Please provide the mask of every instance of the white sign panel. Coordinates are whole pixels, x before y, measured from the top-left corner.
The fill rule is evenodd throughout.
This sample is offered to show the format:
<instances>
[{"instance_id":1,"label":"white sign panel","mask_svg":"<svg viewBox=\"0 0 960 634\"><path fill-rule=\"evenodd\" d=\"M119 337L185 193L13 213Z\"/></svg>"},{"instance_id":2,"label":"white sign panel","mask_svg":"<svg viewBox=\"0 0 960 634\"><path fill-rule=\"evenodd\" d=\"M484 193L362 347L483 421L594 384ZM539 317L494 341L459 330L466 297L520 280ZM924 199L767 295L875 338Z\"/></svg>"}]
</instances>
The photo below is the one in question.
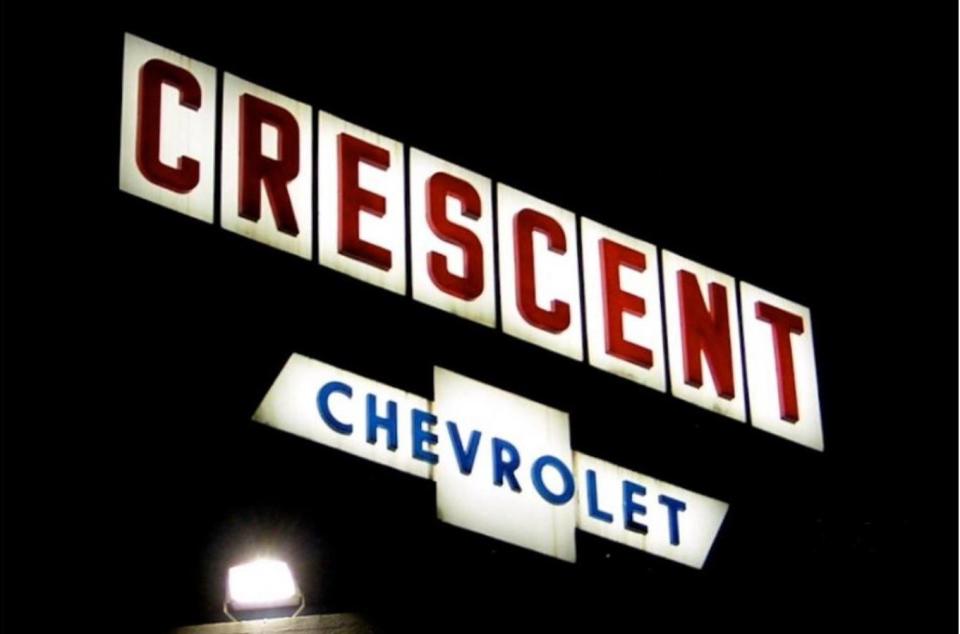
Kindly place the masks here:
<instances>
[{"instance_id":1,"label":"white sign panel","mask_svg":"<svg viewBox=\"0 0 960 634\"><path fill-rule=\"evenodd\" d=\"M626 469L575 451L574 458L578 482L581 486L578 505L578 527L587 532L652 553L695 568L702 568L728 509L725 503Z\"/></svg>"},{"instance_id":2,"label":"white sign panel","mask_svg":"<svg viewBox=\"0 0 960 634\"><path fill-rule=\"evenodd\" d=\"M724 517L727 504L571 450L568 414L440 368L434 368L435 401L431 404L424 399L294 353L253 416L259 422L420 477L432 477L437 483L437 516L442 521L567 561L576 561L575 528L697 568L702 567Z\"/></svg>"},{"instance_id":3,"label":"white sign panel","mask_svg":"<svg viewBox=\"0 0 960 634\"><path fill-rule=\"evenodd\" d=\"M742 371L738 307L735 295L735 282L732 277L667 251L663 251L663 279L671 391L677 397L742 422L747 421Z\"/></svg>"},{"instance_id":4,"label":"white sign panel","mask_svg":"<svg viewBox=\"0 0 960 634\"><path fill-rule=\"evenodd\" d=\"M127 33L124 39L123 83L121 123L120 188L129 193L209 223L214 221L216 69Z\"/></svg>"},{"instance_id":5,"label":"white sign panel","mask_svg":"<svg viewBox=\"0 0 960 634\"><path fill-rule=\"evenodd\" d=\"M293 354L289 359L254 415L254 420L343 451L420 477L429 478L431 466L429 462L415 458L412 445L414 420L429 412L428 400L297 354Z\"/></svg>"},{"instance_id":6,"label":"white sign panel","mask_svg":"<svg viewBox=\"0 0 960 634\"><path fill-rule=\"evenodd\" d=\"M565 413L436 367L434 374L435 394L438 417L447 424L451 441L438 447L439 462L436 469L438 516L442 521L567 561L575 561L576 508L570 501L575 494L569 434L569 416ZM537 490L544 488L560 498L553 503L546 501ZM452 440L454 433L460 440L456 444ZM542 479L535 484L534 477Z\"/></svg>"},{"instance_id":7,"label":"white sign panel","mask_svg":"<svg viewBox=\"0 0 960 634\"><path fill-rule=\"evenodd\" d=\"M577 360L583 360L581 323L579 268L576 219L573 213L499 183L497 187L500 299L503 332Z\"/></svg>"},{"instance_id":8,"label":"white sign panel","mask_svg":"<svg viewBox=\"0 0 960 634\"><path fill-rule=\"evenodd\" d=\"M312 259L313 210L312 205L312 107L243 80L230 74L225 74L222 113L221 225L228 230L307 259Z\"/></svg>"},{"instance_id":9,"label":"white sign panel","mask_svg":"<svg viewBox=\"0 0 960 634\"><path fill-rule=\"evenodd\" d=\"M496 326L496 301L494 271L494 248L492 198L492 185L489 179L411 147L409 177L411 213L411 267L413 296L416 300L491 327Z\"/></svg>"},{"instance_id":10,"label":"white sign panel","mask_svg":"<svg viewBox=\"0 0 960 634\"><path fill-rule=\"evenodd\" d=\"M410 149L409 192L403 144L320 111L315 118L311 107L226 73L222 88L220 199L220 223L225 229L310 260L315 237L322 265L399 294L406 294L407 239L410 243L412 295L418 301L492 328L499 322L504 333L573 359L583 360L600 369L674 396L745 423L748 406L755 427L818 450L824 448L809 309L744 283L740 300L733 277L675 254L635 238L561 208L499 183L494 194L490 179L416 149ZM216 69L127 33L124 43L120 173L120 189L210 223L215 217L214 202L217 74ZM312 160L312 143L317 142L317 165ZM407 196L411 218L407 234ZM318 208L311 202L316 187Z\"/></svg>"},{"instance_id":11,"label":"white sign panel","mask_svg":"<svg viewBox=\"0 0 960 634\"><path fill-rule=\"evenodd\" d=\"M817 450L823 451L823 440L811 317L808 308L785 299L741 281L740 286L747 379L750 396L750 418L753 426Z\"/></svg>"},{"instance_id":12,"label":"white sign panel","mask_svg":"<svg viewBox=\"0 0 960 634\"><path fill-rule=\"evenodd\" d=\"M319 263L361 280L400 294L406 294L406 225L404 201L404 157L402 144L321 111L318 115L318 187Z\"/></svg>"},{"instance_id":13,"label":"white sign panel","mask_svg":"<svg viewBox=\"0 0 960 634\"><path fill-rule=\"evenodd\" d=\"M581 218L581 232L588 358L591 365L662 392L666 392L666 359L664 354L661 313L659 265L655 246L604 226L586 218Z\"/></svg>"}]
</instances>

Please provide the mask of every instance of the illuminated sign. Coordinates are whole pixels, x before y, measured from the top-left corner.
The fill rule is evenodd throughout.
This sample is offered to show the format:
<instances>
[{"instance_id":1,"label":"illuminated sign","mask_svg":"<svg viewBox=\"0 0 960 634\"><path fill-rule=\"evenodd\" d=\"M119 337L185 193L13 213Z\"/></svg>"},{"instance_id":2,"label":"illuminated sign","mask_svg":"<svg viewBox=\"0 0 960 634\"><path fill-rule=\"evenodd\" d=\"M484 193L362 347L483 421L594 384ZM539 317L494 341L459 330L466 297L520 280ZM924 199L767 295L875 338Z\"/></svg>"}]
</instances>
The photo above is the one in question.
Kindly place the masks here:
<instances>
[{"instance_id":1,"label":"illuminated sign","mask_svg":"<svg viewBox=\"0 0 960 634\"><path fill-rule=\"evenodd\" d=\"M434 369L434 397L432 401L294 353L290 357L253 416L259 422L436 483L436 515L441 521L570 562L576 559L575 528L696 568L702 568L727 511L728 504L571 450L569 417L566 413L441 368Z\"/></svg>"},{"instance_id":2,"label":"illuminated sign","mask_svg":"<svg viewBox=\"0 0 960 634\"><path fill-rule=\"evenodd\" d=\"M527 194L326 113L226 73L222 79L219 224L226 229L491 328L500 327L504 333L702 407L811 448L824 450L810 309L738 280L731 276L595 222ZM214 169L217 73L216 69L128 34L125 39L119 187L127 192L207 222L214 222ZM318 208L312 209L311 190L316 184ZM409 228L406 216L406 197L410 202ZM317 142L316 165L310 149Z\"/></svg>"}]
</instances>

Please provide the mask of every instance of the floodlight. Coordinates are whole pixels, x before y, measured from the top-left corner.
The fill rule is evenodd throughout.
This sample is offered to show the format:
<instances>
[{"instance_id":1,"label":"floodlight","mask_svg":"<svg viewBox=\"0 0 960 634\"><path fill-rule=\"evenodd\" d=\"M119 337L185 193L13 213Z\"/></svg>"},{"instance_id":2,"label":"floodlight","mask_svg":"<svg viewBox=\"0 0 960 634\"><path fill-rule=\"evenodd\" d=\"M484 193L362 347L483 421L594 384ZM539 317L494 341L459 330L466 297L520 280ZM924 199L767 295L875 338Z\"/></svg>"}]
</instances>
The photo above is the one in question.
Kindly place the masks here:
<instances>
[{"instance_id":1,"label":"floodlight","mask_svg":"<svg viewBox=\"0 0 960 634\"><path fill-rule=\"evenodd\" d=\"M304 599L296 584L290 569L286 562L270 559L257 559L250 562L232 567L228 571L227 597L224 606L224 613L233 620L238 620L231 611L259 611L296 607L295 616L304 608Z\"/></svg>"}]
</instances>

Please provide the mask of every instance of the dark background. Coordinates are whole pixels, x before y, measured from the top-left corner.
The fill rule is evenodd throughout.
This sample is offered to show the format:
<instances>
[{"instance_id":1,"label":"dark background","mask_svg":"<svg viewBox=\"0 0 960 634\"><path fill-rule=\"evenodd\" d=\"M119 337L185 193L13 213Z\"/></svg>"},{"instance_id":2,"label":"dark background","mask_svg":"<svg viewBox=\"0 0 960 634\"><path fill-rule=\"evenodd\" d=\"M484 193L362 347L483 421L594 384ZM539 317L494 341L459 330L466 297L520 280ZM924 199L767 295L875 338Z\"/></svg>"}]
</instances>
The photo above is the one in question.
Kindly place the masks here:
<instances>
[{"instance_id":1,"label":"dark background","mask_svg":"<svg viewBox=\"0 0 960 634\"><path fill-rule=\"evenodd\" d=\"M902 627L914 631L955 631L957 608L957 382L956 15L851 15L834 12L679 12L673 15L565 17L382 13L371 5L351 16L322 6L200 9L190 5L64 10L39 4L3 11L3 428L3 620L10 627L96 624L105 631L162 632L173 626L220 620L226 568L264 548L291 561L312 611L363 611L390 631L556 629L803 631L816 627ZM565 358L122 193L118 189L122 38L125 30L439 156L811 307L827 450L818 453ZM729 502L730 511L702 572L578 532L578 563L567 564L436 522L432 484L254 424L248 418L293 350L429 397L432 365L440 365L572 413L573 448Z\"/></svg>"}]
</instances>

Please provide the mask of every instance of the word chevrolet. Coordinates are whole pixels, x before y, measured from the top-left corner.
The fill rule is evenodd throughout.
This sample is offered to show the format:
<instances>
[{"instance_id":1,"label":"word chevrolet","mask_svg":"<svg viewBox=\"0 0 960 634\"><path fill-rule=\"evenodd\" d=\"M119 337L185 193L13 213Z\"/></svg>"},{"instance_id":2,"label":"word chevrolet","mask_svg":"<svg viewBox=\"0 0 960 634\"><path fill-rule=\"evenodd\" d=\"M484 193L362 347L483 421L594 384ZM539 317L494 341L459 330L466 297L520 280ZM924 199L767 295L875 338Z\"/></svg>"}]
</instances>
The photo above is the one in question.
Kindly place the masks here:
<instances>
[{"instance_id":1,"label":"word chevrolet","mask_svg":"<svg viewBox=\"0 0 960 634\"><path fill-rule=\"evenodd\" d=\"M215 159L217 133L220 129L219 224L223 228L437 308L495 329L503 332L662 392L673 396L753 426L820 451L824 450L810 309L601 224L423 152L227 73L219 79L217 69L129 34L125 37L121 126L120 189L200 220L215 223ZM499 297L494 282L494 257L499 261ZM222 108L216 110L218 81L222 86ZM316 210L311 197L315 178L318 195ZM410 199L408 223L405 197Z\"/></svg>"},{"instance_id":2,"label":"word chevrolet","mask_svg":"<svg viewBox=\"0 0 960 634\"><path fill-rule=\"evenodd\" d=\"M436 481L437 516L445 522L570 562L576 559L575 528L697 568L702 568L728 509L728 504L571 450L568 414L441 368L434 368L434 398L433 402L298 354L292 354L253 416L257 421L407 473Z\"/></svg>"}]
</instances>

